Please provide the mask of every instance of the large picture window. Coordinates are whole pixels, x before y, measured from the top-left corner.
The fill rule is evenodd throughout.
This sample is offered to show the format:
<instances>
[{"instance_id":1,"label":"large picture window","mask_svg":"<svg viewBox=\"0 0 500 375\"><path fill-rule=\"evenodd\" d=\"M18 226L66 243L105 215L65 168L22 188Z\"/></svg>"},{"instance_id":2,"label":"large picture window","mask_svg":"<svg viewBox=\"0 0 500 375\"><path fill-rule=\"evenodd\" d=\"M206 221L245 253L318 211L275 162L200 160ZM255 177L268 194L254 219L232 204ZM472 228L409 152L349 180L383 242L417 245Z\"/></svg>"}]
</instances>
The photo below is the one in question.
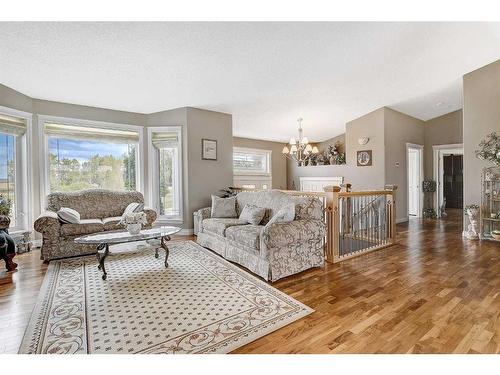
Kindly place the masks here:
<instances>
[{"instance_id":1,"label":"large picture window","mask_svg":"<svg viewBox=\"0 0 500 375\"><path fill-rule=\"evenodd\" d=\"M181 127L158 127L149 129L149 137L151 141L150 152L150 184L152 205L158 210L159 216L159 220L170 221L182 221L181 186L182 176Z\"/></svg>"},{"instance_id":2,"label":"large picture window","mask_svg":"<svg viewBox=\"0 0 500 375\"><path fill-rule=\"evenodd\" d=\"M26 218L27 189L26 172L26 139L27 125L25 119L15 117L3 114L0 114L0 194L4 199L9 201L11 207L9 216L11 220L10 227L11 231L21 230L27 227Z\"/></svg>"},{"instance_id":3,"label":"large picture window","mask_svg":"<svg viewBox=\"0 0 500 375\"><path fill-rule=\"evenodd\" d=\"M115 190L137 190L137 159L139 136L138 131L76 125L45 122L44 127L47 143L48 183L50 191L72 191L84 189L101 188Z\"/></svg>"}]
</instances>

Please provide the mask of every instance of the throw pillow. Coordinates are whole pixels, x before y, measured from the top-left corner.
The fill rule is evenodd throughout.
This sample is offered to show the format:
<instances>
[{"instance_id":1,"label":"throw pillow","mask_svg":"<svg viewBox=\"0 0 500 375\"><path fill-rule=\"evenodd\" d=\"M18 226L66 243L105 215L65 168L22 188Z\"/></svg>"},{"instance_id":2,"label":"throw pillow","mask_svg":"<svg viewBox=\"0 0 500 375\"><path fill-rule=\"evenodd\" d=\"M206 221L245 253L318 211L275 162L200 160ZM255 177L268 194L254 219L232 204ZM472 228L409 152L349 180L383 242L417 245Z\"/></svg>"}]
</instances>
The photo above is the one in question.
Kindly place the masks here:
<instances>
[{"instance_id":1,"label":"throw pillow","mask_svg":"<svg viewBox=\"0 0 500 375\"><path fill-rule=\"evenodd\" d=\"M213 195L212 194L211 217L214 218L237 218L236 207L236 197L223 198Z\"/></svg>"},{"instance_id":2,"label":"throw pillow","mask_svg":"<svg viewBox=\"0 0 500 375\"><path fill-rule=\"evenodd\" d=\"M122 215L122 217L126 215L126 214L135 213L143 211L144 207L144 205L143 203L139 203L133 202L135 203L130 203L125 209Z\"/></svg>"},{"instance_id":3,"label":"throw pillow","mask_svg":"<svg viewBox=\"0 0 500 375\"><path fill-rule=\"evenodd\" d=\"M275 223L284 223L293 221L295 217L295 206L294 204L290 204L281 208L270 220L266 226L269 226Z\"/></svg>"},{"instance_id":4,"label":"throw pillow","mask_svg":"<svg viewBox=\"0 0 500 375\"><path fill-rule=\"evenodd\" d=\"M243 209L239 217L240 220L244 220L250 224L257 225L259 225L262 220L264 217L266 212L266 208L259 207L251 204L246 204Z\"/></svg>"},{"instance_id":5,"label":"throw pillow","mask_svg":"<svg viewBox=\"0 0 500 375\"><path fill-rule=\"evenodd\" d=\"M80 222L80 215L76 210L69 208L65 207L61 207L59 211L57 213L58 217L61 222L66 223L79 224Z\"/></svg>"}]
</instances>

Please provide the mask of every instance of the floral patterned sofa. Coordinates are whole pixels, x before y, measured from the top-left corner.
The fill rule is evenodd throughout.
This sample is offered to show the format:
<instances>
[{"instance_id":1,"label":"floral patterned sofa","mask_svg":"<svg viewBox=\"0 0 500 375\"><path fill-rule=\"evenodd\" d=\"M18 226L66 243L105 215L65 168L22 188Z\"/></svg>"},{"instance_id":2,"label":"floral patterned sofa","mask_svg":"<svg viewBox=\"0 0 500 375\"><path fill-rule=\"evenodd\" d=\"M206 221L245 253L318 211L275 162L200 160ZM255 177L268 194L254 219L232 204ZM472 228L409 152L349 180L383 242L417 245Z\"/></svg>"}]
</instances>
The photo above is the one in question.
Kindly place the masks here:
<instances>
[{"instance_id":1,"label":"floral patterned sofa","mask_svg":"<svg viewBox=\"0 0 500 375\"><path fill-rule=\"evenodd\" d=\"M144 203L144 196L139 192L123 192L100 189L91 189L68 193L58 192L49 194L47 198L47 209L34 223L34 229L42 234L43 240L41 251L41 259L47 261L60 258L95 253L97 248L93 245L74 244L74 239L80 236L104 231L121 229L118 224L125 209L131 202ZM82 221L78 224L61 223L56 212L62 207L68 207L78 211ZM147 218L147 227L151 227L157 216L155 210L144 208Z\"/></svg>"},{"instance_id":2,"label":"floral patterned sofa","mask_svg":"<svg viewBox=\"0 0 500 375\"><path fill-rule=\"evenodd\" d=\"M266 280L273 281L295 274L313 267L321 267L324 263L324 244L325 228L322 202L318 199L313 197L301 197L293 196L277 190L270 191L242 192L237 195L237 214L239 215L246 204L250 204L266 208L266 215L259 225L246 224L237 218L211 218L211 208L203 208L195 213L195 225L198 229L197 240L199 244L212 250L229 260L239 264ZM295 203L295 220L285 223L276 223L266 226L267 223L283 206Z\"/></svg>"}]
</instances>

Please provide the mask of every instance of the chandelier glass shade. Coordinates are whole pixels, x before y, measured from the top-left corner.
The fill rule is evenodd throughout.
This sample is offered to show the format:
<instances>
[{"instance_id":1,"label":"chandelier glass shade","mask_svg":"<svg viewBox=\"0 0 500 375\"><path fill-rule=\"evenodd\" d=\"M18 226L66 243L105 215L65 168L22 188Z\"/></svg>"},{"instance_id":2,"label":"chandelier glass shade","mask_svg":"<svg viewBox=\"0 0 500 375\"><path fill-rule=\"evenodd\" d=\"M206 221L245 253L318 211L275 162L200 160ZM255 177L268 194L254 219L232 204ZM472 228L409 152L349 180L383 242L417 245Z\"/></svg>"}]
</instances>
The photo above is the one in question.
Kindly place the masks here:
<instances>
[{"instance_id":1,"label":"chandelier glass shade","mask_svg":"<svg viewBox=\"0 0 500 375\"><path fill-rule=\"evenodd\" d=\"M303 119L300 118L297 120L299 125L298 132L299 135L297 139L293 137L290 140L288 144L284 146L282 152L284 156L298 163L299 166L303 165L306 158L311 154L315 154L319 153L318 147L310 145L308 138L303 135L302 123Z\"/></svg>"}]
</instances>

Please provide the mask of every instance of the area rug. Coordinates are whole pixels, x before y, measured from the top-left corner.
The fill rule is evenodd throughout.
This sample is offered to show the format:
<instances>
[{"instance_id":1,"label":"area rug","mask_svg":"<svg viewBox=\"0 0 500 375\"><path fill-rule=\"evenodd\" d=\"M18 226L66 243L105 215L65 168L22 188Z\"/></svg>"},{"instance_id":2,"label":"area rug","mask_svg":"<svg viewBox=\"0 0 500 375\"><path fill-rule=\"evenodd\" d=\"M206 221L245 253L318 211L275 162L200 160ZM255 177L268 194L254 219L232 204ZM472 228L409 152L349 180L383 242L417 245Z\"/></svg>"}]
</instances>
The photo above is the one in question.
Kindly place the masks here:
<instances>
[{"instance_id":1,"label":"area rug","mask_svg":"<svg viewBox=\"0 0 500 375\"><path fill-rule=\"evenodd\" d=\"M20 348L19 353L198 353L227 353L314 312L310 308L274 288L256 277L191 241L170 243L169 267L165 269L162 257L155 259L153 247L144 248L139 251L113 254L106 259L107 281L102 280L95 256L90 256L51 262Z\"/></svg>"}]
</instances>

